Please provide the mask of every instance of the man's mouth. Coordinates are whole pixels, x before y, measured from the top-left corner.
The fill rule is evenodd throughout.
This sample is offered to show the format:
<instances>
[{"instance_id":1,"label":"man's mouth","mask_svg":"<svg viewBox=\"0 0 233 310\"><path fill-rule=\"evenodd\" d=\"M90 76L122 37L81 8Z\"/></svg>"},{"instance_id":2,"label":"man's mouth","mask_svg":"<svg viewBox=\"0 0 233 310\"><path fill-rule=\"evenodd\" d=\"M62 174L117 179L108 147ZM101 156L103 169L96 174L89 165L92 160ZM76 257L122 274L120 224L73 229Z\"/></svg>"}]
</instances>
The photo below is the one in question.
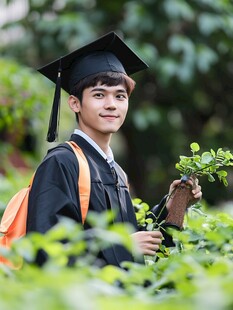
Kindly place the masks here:
<instances>
[{"instance_id":1,"label":"man's mouth","mask_svg":"<svg viewBox=\"0 0 233 310\"><path fill-rule=\"evenodd\" d=\"M113 120L119 117L118 115L100 115L102 118L110 120Z\"/></svg>"}]
</instances>

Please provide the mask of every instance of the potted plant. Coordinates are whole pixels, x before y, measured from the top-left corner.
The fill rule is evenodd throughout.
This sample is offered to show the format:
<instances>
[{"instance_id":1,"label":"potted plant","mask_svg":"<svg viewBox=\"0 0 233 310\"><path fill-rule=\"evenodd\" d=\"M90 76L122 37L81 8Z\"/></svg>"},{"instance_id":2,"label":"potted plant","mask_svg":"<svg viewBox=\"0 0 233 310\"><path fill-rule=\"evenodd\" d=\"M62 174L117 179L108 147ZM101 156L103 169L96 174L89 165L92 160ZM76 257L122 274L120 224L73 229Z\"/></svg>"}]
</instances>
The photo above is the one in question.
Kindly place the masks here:
<instances>
[{"instance_id":1,"label":"potted plant","mask_svg":"<svg viewBox=\"0 0 233 310\"><path fill-rule=\"evenodd\" d=\"M181 184L169 195L168 199L171 199L171 203L168 215L165 221L166 226L171 226L182 230L185 211L192 203L191 187L186 182L191 178L195 187L196 179L203 176L207 176L210 182L214 182L216 176L226 186L228 185L227 178L227 171L223 170L223 167L229 166L233 166L233 154L228 150L224 151L221 147L215 152L212 148L210 151L199 154L200 148L199 144L194 142L190 145L192 156L180 156L180 161L175 165L176 169L180 171L181 179Z\"/></svg>"}]
</instances>

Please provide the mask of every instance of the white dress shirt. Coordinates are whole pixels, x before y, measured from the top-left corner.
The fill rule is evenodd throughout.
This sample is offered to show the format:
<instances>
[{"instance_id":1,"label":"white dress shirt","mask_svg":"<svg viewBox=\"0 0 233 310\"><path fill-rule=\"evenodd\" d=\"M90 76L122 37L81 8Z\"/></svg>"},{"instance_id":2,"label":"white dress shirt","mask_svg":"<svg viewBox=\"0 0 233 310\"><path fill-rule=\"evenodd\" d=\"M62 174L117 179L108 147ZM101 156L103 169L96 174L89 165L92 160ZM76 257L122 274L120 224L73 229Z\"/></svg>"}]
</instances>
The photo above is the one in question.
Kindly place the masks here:
<instances>
[{"instance_id":1,"label":"white dress shirt","mask_svg":"<svg viewBox=\"0 0 233 310\"><path fill-rule=\"evenodd\" d=\"M115 166L114 165L114 156L112 151L110 147L108 149L107 154L98 146L94 140L89 137L89 136L79 129L75 129L74 132L74 134L76 134L82 137L97 150L100 155L106 160L111 167Z\"/></svg>"}]
</instances>

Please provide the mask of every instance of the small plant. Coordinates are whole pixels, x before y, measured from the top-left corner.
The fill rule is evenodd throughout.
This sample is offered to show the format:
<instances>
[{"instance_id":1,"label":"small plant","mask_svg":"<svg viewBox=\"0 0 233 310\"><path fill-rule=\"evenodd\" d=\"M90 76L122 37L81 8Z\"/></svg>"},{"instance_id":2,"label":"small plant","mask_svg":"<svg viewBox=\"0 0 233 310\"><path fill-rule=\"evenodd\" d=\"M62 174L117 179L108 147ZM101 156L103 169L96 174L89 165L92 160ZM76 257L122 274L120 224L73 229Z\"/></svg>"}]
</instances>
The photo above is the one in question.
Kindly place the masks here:
<instances>
[{"instance_id":1,"label":"small plant","mask_svg":"<svg viewBox=\"0 0 233 310\"><path fill-rule=\"evenodd\" d=\"M196 153L201 149L198 143L194 142L190 144L192 154L193 155L189 157L185 156L180 156L180 162L176 164L175 168L181 171L181 184L177 186L174 192L170 196L171 202L167 218L166 219L166 223L168 226L175 227L179 229L183 229L183 221L185 213L188 207L194 205L193 197L191 191L196 185L196 179L204 175L207 175L209 181L214 182L215 180L214 175L217 175L220 181L226 186L228 185L227 178L227 172L221 168L229 166L233 166L233 154L229 150L225 151L220 147L216 152L212 149L208 152L204 152L200 155ZM193 182L192 188L187 182L190 178Z\"/></svg>"},{"instance_id":2,"label":"small plant","mask_svg":"<svg viewBox=\"0 0 233 310\"><path fill-rule=\"evenodd\" d=\"M191 193L191 186L186 182L191 178L194 182L194 187L196 183L194 180L204 175L207 175L209 181L214 183L215 179L213 175L217 175L220 181L226 186L228 185L227 179L227 172L221 168L233 165L233 155L229 150L225 151L220 147L216 152L212 148L209 152L205 152L200 155L196 153L201 150L198 143L192 143L190 146L192 154L190 157L184 156L180 156L180 162L175 166L181 173L181 182L167 198L167 199L164 203L158 216L155 216L150 210L148 205L140 199L134 199L133 202L135 208L138 225L142 227L146 230L157 230L166 231L167 227L183 230L183 225L184 217L188 207L192 206L192 210L197 210L197 213L204 215L199 209L201 205L200 202L193 202L193 197ZM168 257L170 253L169 249L164 246L161 246L159 251L155 257L145 256L145 260L146 264L153 264L158 257ZM166 219L160 220L160 215L170 199L171 201Z\"/></svg>"},{"instance_id":3,"label":"small plant","mask_svg":"<svg viewBox=\"0 0 233 310\"><path fill-rule=\"evenodd\" d=\"M216 152L212 149L208 152L204 152L201 154L196 154L200 151L200 147L198 143L193 142L190 145L192 156L180 156L180 161L175 166L177 170L181 171L181 182L172 193L170 193L162 209L165 208L169 200L171 200L170 205L166 219L159 223L157 218L152 217L150 211L148 211L144 204L137 203L140 207L137 213L137 219L141 226L143 226L148 230L160 229L164 230L164 227L171 227L179 230L183 230L183 221L187 208L197 203L193 200L193 196L191 192L192 188L187 182L190 178L193 180L193 187L196 186L196 179L204 175L207 175L209 182L215 182L215 174L226 187L228 185L227 178L227 171L223 170L223 167L233 166L233 154L228 150L224 151L221 147ZM198 203L197 210L200 206L200 203Z\"/></svg>"},{"instance_id":4,"label":"small plant","mask_svg":"<svg viewBox=\"0 0 233 310\"><path fill-rule=\"evenodd\" d=\"M222 167L229 166L233 166L233 154L229 150L225 151L220 147L216 152L212 148L209 152L205 152L200 155L196 153L200 150L199 144L194 142L190 144L191 151L193 155L189 157L185 156L180 156L180 161L175 166L180 172L181 170L182 181L186 181L190 176L194 176L199 177L207 174L209 182L214 182L215 180L214 175L217 175L220 181L226 186L228 185L227 178L227 171L221 169Z\"/></svg>"}]
</instances>

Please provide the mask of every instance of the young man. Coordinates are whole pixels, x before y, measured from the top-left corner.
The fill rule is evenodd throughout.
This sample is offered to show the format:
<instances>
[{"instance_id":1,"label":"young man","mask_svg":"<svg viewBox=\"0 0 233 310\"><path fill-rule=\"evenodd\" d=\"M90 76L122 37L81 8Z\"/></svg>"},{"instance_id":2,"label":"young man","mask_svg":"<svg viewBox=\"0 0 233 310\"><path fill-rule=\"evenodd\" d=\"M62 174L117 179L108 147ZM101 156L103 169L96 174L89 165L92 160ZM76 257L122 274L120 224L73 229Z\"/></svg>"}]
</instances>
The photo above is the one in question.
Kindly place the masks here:
<instances>
[{"instance_id":1,"label":"young man","mask_svg":"<svg viewBox=\"0 0 233 310\"><path fill-rule=\"evenodd\" d=\"M56 137L57 125L58 103L60 98L59 91L60 86L70 94L68 101L70 108L76 115L79 129L75 129L70 139L80 146L86 157L89 165L91 178L91 190L89 206L89 210L99 213L112 209L116 215L114 222L132 223L136 231L132 236L142 254L155 255L162 241L162 234L158 231L138 231L136 219L128 188L125 174L115 161L110 146L112 134L118 131L125 119L128 108L129 97L134 88L135 83L128 75L147 68L147 66L113 31L86 46L38 70L56 84L56 92L50 122L50 126L47 139L52 142ZM81 215L79 195L77 184L79 172L79 167L76 157L68 144L62 144L50 150L36 172L29 198L29 205L27 223L27 232L36 231L44 233L59 222L59 217L66 216L73 219L81 224ZM113 245L99 253L99 257L103 264L110 264L118 266L125 260L133 261L133 255L121 246ZM198 185L193 192L193 199L201 199L201 189ZM181 180L175 180L170 187L170 193L179 184ZM46 258L44 253L40 253L38 261L41 265Z\"/></svg>"}]
</instances>

